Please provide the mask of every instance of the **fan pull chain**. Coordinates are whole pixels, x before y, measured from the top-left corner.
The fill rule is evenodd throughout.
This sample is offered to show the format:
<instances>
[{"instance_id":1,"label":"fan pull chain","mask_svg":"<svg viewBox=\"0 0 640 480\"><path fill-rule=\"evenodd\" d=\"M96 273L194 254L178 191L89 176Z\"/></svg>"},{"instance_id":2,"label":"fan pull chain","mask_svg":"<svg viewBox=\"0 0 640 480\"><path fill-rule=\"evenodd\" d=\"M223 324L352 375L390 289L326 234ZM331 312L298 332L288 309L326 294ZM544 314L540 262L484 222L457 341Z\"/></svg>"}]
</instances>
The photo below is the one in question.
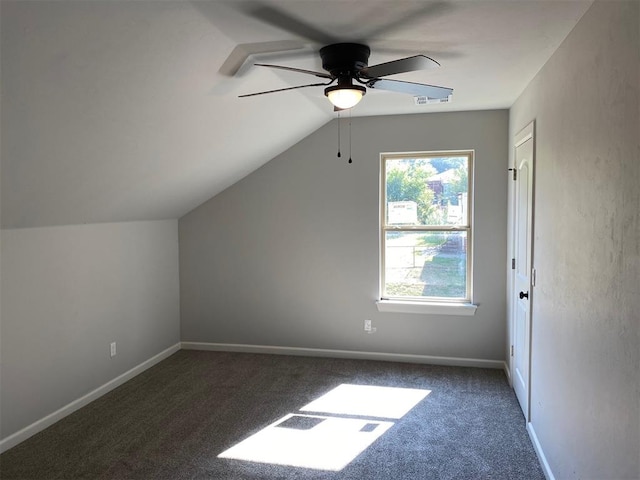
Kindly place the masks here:
<instances>
[{"instance_id":1,"label":"fan pull chain","mask_svg":"<svg viewBox=\"0 0 640 480\"><path fill-rule=\"evenodd\" d=\"M351 131L351 109L349 109L349 125L348 123L349 129L349 158L348 162L349 164L353 163L351 152L352 150Z\"/></svg>"},{"instance_id":2,"label":"fan pull chain","mask_svg":"<svg viewBox=\"0 0 640 480\"><path fill-rule=\"evenodd\" d=\"M340 132L341 128L340 127L340 120L341 122L340 115L340 111L338 111L338 123L337 121L338 127L338 145L337 158L339 158L341 157L340 146Z\"/></svg>"}]
</instances>

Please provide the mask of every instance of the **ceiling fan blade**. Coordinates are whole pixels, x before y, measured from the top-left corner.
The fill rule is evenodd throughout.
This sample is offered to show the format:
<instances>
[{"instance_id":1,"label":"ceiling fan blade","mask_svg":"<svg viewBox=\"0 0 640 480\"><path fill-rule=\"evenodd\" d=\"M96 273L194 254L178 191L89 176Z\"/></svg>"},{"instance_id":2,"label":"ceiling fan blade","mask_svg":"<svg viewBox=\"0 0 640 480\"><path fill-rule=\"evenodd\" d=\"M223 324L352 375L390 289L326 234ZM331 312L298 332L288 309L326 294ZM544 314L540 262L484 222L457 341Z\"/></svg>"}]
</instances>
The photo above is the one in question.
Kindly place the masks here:
<instances>
[{"instance_id":1,"label":"ceiling fan blade","mask_svg":"<svg viewBox=\"0 0 640 480\"><path fill-rule=\"evenodd\" d=\"M438 62L424 55L417 55L405 58L367 67L363 69L359 72L359 76L368 79L372 79L385 76L414 71L439 67L441 65Z\"/></svg>"},{"instance_id":2,"label":"ceiling fan blade","mask_svg":"<svg viewBox=\"0 0 640 480\"><path fill-rule=\"evenodd\" d=\"M456 46L449 42L419 41L395 40L378 40L369 43L370 49L378 54L400 56L415 55L415 52L428 52L426 56L434 57L440 59L446 59L459 58L463 55L456 50Z\"/></svg>"},{"instance_id":3,"label":"ceiling fan blade","mask_svg":"<svg viewBox=\"0 0 640 480\"><path fill-rule=\"evenodd\" d=\"M425 96L434 99L442 99L446 98L453 93L453 89L445 87L435 86L410 82L385 79L374 79L366 83L366 86L372 89L384 90L408 94L415 96Z\"/></svg>"},{"instance_id":4,"label":"ceiling fan blade","mask_svg":"<svg viewBox=\"0 0 640 480\"><path fill-rule=\"evenodd\" d=\"M220 68L219 73L226 76L234 76L240 69L245 62L251 55L260 54L282 52L301 49L305 47L302 43L294 41L274 41L272 42L266 42L239 44L234 48Z\"/></svg>"},{"instance_id":5,"label":"ceiling fan blade","mask_svg":"<svg viewBox=\"0 0 640 480\"><path fill-rule=\"evenodd\" d=\"M330 35L301 20L292 16L285 12L270 5L260 4L253 4L247 13L264 22L283 30L291 33L301 38L305 38L322 45L336 43L339 41Z\"/></svg>"},{"instance_id":6,"label":"ceiling fan blade","mask_svg":"<svg viewBox=\"0 0 640 480\"><path fill-rule=\"evenodd\" d=\"M328 83L317 83L297 86L278 89L247 94L239 95L239 98L248 97L266 94L280 92L284 91L297 89L309 87L321 86L325 86L329 85L334 82L330 82Z\"/></svg>"},{"instance_id":7,"label":"ceiling fan blade","mask_svg":"<svg viewBox=\"0 0 640 480\"><path fill-rule=\"evenodd\" d=\"M255 63L257 64L253 64L257 66L262 66L266 67L279 69L284 70L291 71L313 75L317 77L329 79L333 79L334 77L327 73L314 71L303 69L291 67L268 64Z\"/></svg>"},{"instance_id":8,"label":"ceiling fan blade","mask_svg":"<svg viewBox=\"0 0 640 480\"><path fill-rule=\"evenodd\" d=\"M371 29L365 33L364 37L369 39L376 38L383 38L391 32L403 29L417 22L425 23L425 17L431 17L435 18L446 13L454 7L449 1L435 1L425 3L416 8L401 14L392 21L376 28ZM363 24L376 24L373 22L368 22L367 19L360 19ZM372 15L379 14L372 7Z\"/></svg>"}]
</instances>

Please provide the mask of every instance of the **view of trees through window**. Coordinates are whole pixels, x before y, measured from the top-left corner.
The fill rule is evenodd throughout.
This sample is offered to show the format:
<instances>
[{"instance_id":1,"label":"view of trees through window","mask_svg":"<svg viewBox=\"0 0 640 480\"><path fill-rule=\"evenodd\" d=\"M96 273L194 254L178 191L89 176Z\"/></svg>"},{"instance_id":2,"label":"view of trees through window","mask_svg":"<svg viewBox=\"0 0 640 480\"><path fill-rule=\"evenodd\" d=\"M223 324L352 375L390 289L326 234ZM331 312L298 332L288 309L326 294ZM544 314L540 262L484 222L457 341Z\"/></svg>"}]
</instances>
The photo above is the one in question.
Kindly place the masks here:
<instances>
[{"instance_id":1,"label":"view of trees through window","mask_svg":"<svg viewBox=\"0 0 640 480\"><path fill-rule=\"evenodd\" d=\"M384 193L383 254L383 297L406 297L443 299L456 301L469 300L468 285L468 241L470 234L469 201L469 174L471 166L471 151L449 155L405 157L392 156L383 159L385 180Z\"/></svg>"}]
</instances>

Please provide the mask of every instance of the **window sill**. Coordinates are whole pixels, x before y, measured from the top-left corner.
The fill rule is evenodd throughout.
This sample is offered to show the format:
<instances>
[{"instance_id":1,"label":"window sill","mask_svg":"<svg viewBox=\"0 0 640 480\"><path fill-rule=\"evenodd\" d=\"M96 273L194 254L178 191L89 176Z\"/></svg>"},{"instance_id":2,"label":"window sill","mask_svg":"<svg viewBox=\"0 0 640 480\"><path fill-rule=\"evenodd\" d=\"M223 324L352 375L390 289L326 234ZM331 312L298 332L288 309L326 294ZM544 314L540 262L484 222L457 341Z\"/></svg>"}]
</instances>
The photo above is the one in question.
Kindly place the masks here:
<instances>
[{"instance_id":1,"label":"window sill","mask_svg":"<svg viewBox=\"0 0 640 480\"><path fill-rule=\"evenodd\" d=\"M438 303L430 303L390 300L378 300L376 304L379 312L409 313L418 314L452 315L461 316L473 316L478 306L468 303L460 304Z\"/></svg>"}]
</instances>

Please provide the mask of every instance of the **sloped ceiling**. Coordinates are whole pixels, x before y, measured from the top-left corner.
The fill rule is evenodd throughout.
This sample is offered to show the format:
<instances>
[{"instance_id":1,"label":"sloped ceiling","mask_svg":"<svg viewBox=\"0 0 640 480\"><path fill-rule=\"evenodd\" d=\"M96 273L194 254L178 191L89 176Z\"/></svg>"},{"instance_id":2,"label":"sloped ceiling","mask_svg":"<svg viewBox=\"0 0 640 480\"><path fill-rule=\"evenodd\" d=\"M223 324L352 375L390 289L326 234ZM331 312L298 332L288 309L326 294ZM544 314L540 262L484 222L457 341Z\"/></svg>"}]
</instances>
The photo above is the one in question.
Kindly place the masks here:
<instances>
[{"instance_id":1,"label":"sloped ceiling","mask_svg":"<svg viewBox=\"0 0 640 480\"><path fill-rule=\"evenodd\" d=\"M420 53L428 55L442 63L440 69L404 74L395 78L454 88L452 104L416 106L410 96L378 91L368 93L351 114L355 116L508 108L589 7L592 1L471 1L423 2L354 0L350 1L309 0L256 2L116 1L1 1L1 208L3 228L178 218L215 195L335 117L320 87L240 99L239 94L317 82L315 77L252 66L254 60L321 71L317 39L321 34L344 41L365 39L372 48L370 65ZM301 48L287 52L252 55L234 76L224 75L231 51L252 51L268 42L285 42ZM295 20L293 25L308 25L308 34L259 15L260 10Z\"/></svg>"}]
</instances>

